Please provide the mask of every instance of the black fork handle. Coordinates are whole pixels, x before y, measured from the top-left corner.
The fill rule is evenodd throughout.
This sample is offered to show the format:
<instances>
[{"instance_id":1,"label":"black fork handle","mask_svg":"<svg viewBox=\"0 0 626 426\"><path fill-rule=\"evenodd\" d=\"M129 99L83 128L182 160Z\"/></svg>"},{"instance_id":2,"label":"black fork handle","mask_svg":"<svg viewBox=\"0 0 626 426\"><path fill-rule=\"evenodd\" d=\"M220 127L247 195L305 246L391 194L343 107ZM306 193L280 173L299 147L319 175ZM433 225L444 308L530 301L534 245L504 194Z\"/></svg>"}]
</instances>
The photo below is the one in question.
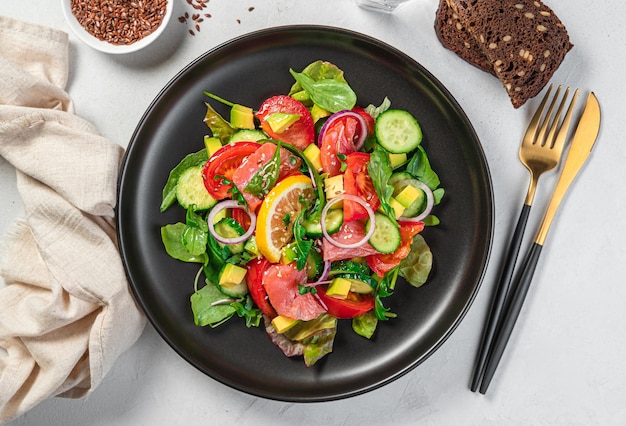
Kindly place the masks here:
<instances>
[{"instance_id":1,"label":"black fork handle","mask_svg":"<svg viewBox=\"0 0 626 426\"><path fill-rule=\"evenodd\" d=\"M484 329L479 351L473 374L470 388L473 393L477 390L484 373L491 343L496 333L496 329L509 291L514 269L516 264L531 207L530 205L524 204L522 209L508 248L499 280L496 287L487 323Z\"/></svg>"},{"instance_id":2,"label":"black fork handle","mask_svg":"<svg viewBox=\"0 0 626 426\"><path fill-rule=\"evenodd\" d=\"M489 355L489 359L485 369L483 380L480 387L480 393L485 394L494 375L511 335L529 289L543 246L535 242L532 246L524 263L521 276L516 284L514 292L501 322L498 326L498 332Z\"/></svg>"}]
</instances>

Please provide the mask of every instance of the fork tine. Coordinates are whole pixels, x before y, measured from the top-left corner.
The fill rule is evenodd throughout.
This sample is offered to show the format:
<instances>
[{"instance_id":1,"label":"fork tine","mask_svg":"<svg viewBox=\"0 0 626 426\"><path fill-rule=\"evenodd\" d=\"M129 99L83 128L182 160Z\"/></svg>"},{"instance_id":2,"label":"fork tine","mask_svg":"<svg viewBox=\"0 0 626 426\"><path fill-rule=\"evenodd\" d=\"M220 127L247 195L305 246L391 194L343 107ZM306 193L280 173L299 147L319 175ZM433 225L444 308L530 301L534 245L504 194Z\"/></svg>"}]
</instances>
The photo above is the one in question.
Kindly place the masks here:
<instances>
[{"instance_id":1,"label":"fork tine","mask_svg":"<svg viewBox=\"0 0 626 426\"><path fill-rule=\"evenodd\" d=\"M552 123L550 129L546 138L546 145L550 148L554 147L555 138L554 138L560 123L561 115L566 102L570 91L570 87L567 87L557 111L552 120ZM556 95L554 101L556 101Z\"/></svg>"},{"instance_id":2,"label":"fork tine","mask_svg":"<svg viewBox=\"0 0 626 426\"><path fill-rule=\"evenodd\" d=\"M541 126L535 138L535 142L533 143L537 143L541 146L544 146L547 140L545 136L548 126L550 122L550 117L552 116L552 112L557 101L562 87L563 86L559 85L550 105L548 110L545 116ZM552 121L559 121L556 119Z\"/></svg>"},{"instance_id":3,"label":"fork tine","mask_svg":"<svg viewBox=\"0 0 626 426\"><path fill-rule=\"evenodd\" d=\"M574 93L571 101L558 133L552 145L554 149L562 150L569 128L574 109L577 99L579 92L577 88ZM559 110L563 107L563 103L565 102L565 96Z\"/></svg>"},{"instance_id":4,"label":"fork tine","mask_svg":"<svg viewBox=\"0 0 626 426\"><path fill-rule=\"evenodd\" d=\"M536 136L540 120L542 116L545 105L549 97L552 90L552 85L550 85L545 95L532 118L529 124L523 139L523 143L533 143L535 140L535 134Z\"/></svg>"}]
</instances>

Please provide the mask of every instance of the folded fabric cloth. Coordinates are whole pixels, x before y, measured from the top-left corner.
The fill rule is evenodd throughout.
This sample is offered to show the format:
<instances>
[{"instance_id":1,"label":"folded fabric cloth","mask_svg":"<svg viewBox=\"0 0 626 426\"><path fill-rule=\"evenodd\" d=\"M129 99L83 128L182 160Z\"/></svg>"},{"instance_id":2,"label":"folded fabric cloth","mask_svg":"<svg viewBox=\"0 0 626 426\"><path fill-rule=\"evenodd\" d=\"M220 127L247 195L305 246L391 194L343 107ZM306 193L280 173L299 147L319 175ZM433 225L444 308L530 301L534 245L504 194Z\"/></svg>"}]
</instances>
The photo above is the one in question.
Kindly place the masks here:
<instances>
[{"instance_id":1,"label":"folded fabric cloth","mask_svg":"<svg viewBox=\"0 0 626 426\"><path fill-rule=\"evenodd\" d=\"M145 319L135 304L129 290L116 241L114 215L118 171L123 153L122 147L100 136L93 125L73 114L73 103L65 90L68 74L68 35L63 32L0 16L0 154L16 168L18 189L24 205L25 218L15 224L3 241L0 271L5 286L0 285L0 345L9 355L0 355L0 423L15 418L48 397L56 396L75 398L86 395L99 384L118 356L135 342L145 325Z\"/></svg>"}]
</instances>

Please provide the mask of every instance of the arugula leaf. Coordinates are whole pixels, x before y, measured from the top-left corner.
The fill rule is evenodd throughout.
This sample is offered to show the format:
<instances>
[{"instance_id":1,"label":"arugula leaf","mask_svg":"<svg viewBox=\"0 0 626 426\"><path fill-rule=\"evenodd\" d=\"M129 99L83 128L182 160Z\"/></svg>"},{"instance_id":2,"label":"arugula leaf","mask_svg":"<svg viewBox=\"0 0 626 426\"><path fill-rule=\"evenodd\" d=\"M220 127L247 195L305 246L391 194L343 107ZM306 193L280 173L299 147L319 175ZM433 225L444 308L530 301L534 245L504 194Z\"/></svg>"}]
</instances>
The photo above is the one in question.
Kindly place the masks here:
<instances>
[{"instance_id":1,"label":"arugula leaf","mask_svg":"<svg viewBox=\"0 0 626 426\"><path fill-rule=\"evenodd\" d=\"M194 254L188 251L183 244L182 239L182 234L186 227L185 224L179 222L174 224L169 224L161 227L161 238L168 255L175 259L192 263L204 263L208 262L208 257L206 253Z\"/></svg>"},{"instance_id":2,"label":"arugula leaf","mask_svg":"<svg viewBox=\"0 0 626 426\"><path fill-rule=\"evenodd\" d=\"M313 240L309 240L305 239L306 234L306 230L302 223L303 219L304 209L299 215L293 225L293 234L295 243L292 247L296 254L296 266L297 270L301 270L305 268L309 254L313 246Z\"/></svg>"},{"instance_id":3,"label":"arugula leaf","mask_svg":"<svg viewBox=\"0 0 626 426\"><path fill-rule=\"evenodd\" d=\"M343 110L351 110L356 104L357 96L347 82L327 78L316 80L306 74L296 72L290 69L290 72L295 79L309 95L312 101L321 108L333 113Z\"/></svg>"},{"instance_id":4,"label":"arugula leaf","mask_svg":"<svg viewBox=\"0 0 626 426\"><path fill-rule=\"evenodd\" d=\"M396 267L385 274L382 280L381 280L374 296L375 300L374 314L378 320L387 320L390 318L395 318L397 314L390 312L390 308L386 308L382 303L382 299L392 295L398 273L398 267Z\"/></svg>"},{"instance_id":5,"label":"arugula leaf","mask_svg":"<svg viewBox=\"0 0 626 426\"><path fill-rule=\"evenodd\" d=\"M373 151L370 155L370 160L368 163L368 173L372 181L375 190L380 201L381 207L385 213L396 226L399 226L396 220L394 211L389 202L394 190L393 186L389 185L388 181L393 172L386 150L376 143Z\"/></svg>"},{"instance_id":6,"label":"arugula leaf","mask_svg":"<svg viewBox=\"0 0 626 426\"><path fill-rule=\"evenodd\" d=\"M276 183L278 179L280 166L280 153L281 143L279 140L276 145L276 149L271 159L263 165L261 167L255 174L243 190L259 198L263 198Z\"/></svg>"},{"instance_id":7,"label":"arugula leaf","mask_svg":"<svg viewBox=\"0 0 626 426\"><path fill-rule=\"evenodd\" d=\"M191 167L203 165L208 159L206 148L205 148L197 152L189 154L182 159L181 162L170 171L168 179L162 191L162 201L160 207L160 211L163 212L167 210L176 200L176 189L179 178L184 171Z\"/></svg>"},{"instance_id":8,"label":"arugula leaf","mask_svg":"<svg viewBox=\"0 0 626 426\"><path fill-rule=\"evenodd\" d=\"M249 294L245 299L245 301L239 301L231 302L230 306L234 308L237 315L241 317L245 318L247 328L254 327L258 327L263 316L260 309L256 308Z\"/></svg>"}]
</instances>

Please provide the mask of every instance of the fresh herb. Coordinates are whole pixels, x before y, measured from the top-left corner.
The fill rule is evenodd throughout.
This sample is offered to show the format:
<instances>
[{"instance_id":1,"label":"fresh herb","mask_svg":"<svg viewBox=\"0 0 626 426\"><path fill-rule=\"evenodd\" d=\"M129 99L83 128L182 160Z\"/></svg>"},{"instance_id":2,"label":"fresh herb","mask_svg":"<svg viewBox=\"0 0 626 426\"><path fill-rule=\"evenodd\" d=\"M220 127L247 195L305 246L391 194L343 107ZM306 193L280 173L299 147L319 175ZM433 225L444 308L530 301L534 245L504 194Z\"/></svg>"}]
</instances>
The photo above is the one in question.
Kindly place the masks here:
<instances>
[{"instance_id":1,"label":"fresh herb","mask_svg":"<svg viewBox=\"0 0 626 426\"><path fill-rule=\"evenodd\" d=\"M215 285L207 280L206 285L201 289L194 292L190 298L192 313L193 311L194 321L197 326L209 326L213 328L219 326L232 317L236 310L230 303L230 299L225 299L225 295L219 291Z\"/></svg>"},{"instance_id":2,"label":"fresh herb","mask_svg":"<svg viewBox=\"0 0 626 426\"><path fill-rule=\"evenodd\" d=\"M385 275L378 285L375 296L374 295L375 301L374 314L378 320L387 320L390 318L395 318L397 314L390 312L390 308L386 308L382 303L382 299L392 295L398 273L398 266L387 273Z\"/></svg>"},{"instance_id":3,"label":"fresh herb","mask_svg":"<svg viewBox=\"0 0 626 426\"><path fill-rule=\"evenodd\" d=\"M274 186L278 180L280 165L280 152L281 144L280 140L277 144L276 149L272 157L268 162L261 166L244 189L244 191L253 195L259 198L263 198Z\"/></svg>"},{"instance_id":4,"label":"fresh herb","mask_svg":"<svg viewBox=\"0 0 626 426\"><path fill-rule=\"evenodd\" d=\"M263 316L260 309L256 308L253 301L249 295L244 299L235 301L230 303L230 307L234 308L236 314L240 317L245 318L247 328L254 327L258 327Z\"/></svg>"},{"instance_id":5,"label":"fresh herb","mask_svg":"<svg viewBox=\"0 0 626 426\"><path fill-rule=\"evenodd\" d=\"M294 78L308 94L312 101L321 108L333 113L344 110L351 110L356 104L357 97L355 93L349 85L345 82L327 78L316 80L304 73L299 73L290 69L290 72Z\"/></svg>"},{"instance_id":6,"label":"fresh herb","mask_svg":"<svg viewBox=\"0 0 626 426\"><path fill-rule=\"evenodd\" d=\"M217 181L220 180L222 185L231 185L227 192L231 194L231 198L237 201L239 205L243 205L247 211L248 209L248 205L243 194L232 181L225 176L221 175L215 175L213 179Z\"/></svg>"},{"instance_id":7,"label":"fresh herb","mask_svg":"<svg viewBox=\"0 0 626 426\"><path fill-rule=\"evenodd\" d=\"M308 257L313 245L313 240L306 240L306 230L303 224L303 220L304 210L298 215L298 218L294 221L293 228L294 244L292 248L295 252L296 256L296 268L299 270L305 269Z\"/></svg>"},{"instance_id":8,"label":"fresh herb","mask_svg":"<svg viewBox=\"0 0 626 426\"><path fill-rule=\"evenodd\" d=\"M389 185L388 181L393 172L387 153L380 145L375 145L374 150L370 155L370 160L367 166L374 188L380 201L381 207L388 217L397 226L399 226L396 220L393 208L389 203L394 190L393 186Z\"/></svg>"}]
</instances>

